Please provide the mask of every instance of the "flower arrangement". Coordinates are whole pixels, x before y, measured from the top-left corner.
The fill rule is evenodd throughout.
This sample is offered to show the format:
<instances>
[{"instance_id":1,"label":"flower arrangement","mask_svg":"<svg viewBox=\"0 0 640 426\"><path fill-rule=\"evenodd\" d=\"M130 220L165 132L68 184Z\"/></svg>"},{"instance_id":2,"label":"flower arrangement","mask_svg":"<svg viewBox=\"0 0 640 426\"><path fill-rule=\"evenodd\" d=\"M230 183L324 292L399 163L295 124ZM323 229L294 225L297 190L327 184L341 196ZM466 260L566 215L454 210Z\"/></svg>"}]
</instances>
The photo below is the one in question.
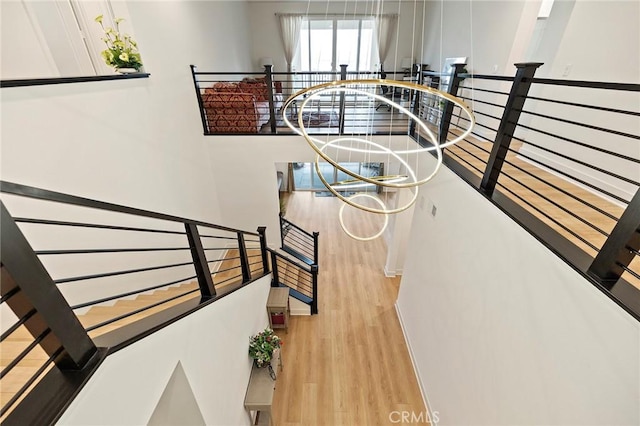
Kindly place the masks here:
<instances>
[{"instance_id":1,"label":"flower arrangement","mask_svg":"<svg viewBox=\"0 0 640 426\"><path fill-rule=\"evenodd\" d=\"M142 66L141 57L137 49L137 44L128 34L120 34L119 24L125 19L121 18L115 18L115 29L111 27L104 27L103 20L103 15L99 15L95 18L95 22L99 23L105 33L105 37L101 39L105 42L107 48L101 54L107 65L117 68L132 68L139 71Z\"/></svg>"},{"instance_id":2,"label":"flower arrangement","mask_svg":"<svg viewBox=\"0 0 640 426\"><path fill-rule=\"evenodd\" d=\"M276 335L274 333L272 329L266 328L265 330L251 337L249 344L249 356L254 359L257 367L264 367L270 363L273 355L274 350L281 347L282 343L281 339Z\"/></svg>"}]
</instances>

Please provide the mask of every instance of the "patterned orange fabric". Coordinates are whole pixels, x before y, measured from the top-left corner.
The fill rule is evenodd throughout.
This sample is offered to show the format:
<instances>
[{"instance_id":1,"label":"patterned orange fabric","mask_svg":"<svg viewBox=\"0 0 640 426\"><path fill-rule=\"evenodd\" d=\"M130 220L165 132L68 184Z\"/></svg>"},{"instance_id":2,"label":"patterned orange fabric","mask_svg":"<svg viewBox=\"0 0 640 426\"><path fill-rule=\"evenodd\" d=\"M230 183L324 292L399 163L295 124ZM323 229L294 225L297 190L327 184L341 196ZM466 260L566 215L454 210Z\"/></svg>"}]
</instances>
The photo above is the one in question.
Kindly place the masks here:
<instances>
[{"instance_id":1,"label":"patterned orange fabric","mask_svg":"<svg viewBox=\"0 0 640 426\"><path fill-rule=\"evenodd\" d=\"M206 94L206 90L203 99L203 106L205 113L208 129L208 133L258 133L257 113L255 105L255 96L248 93L218 92Z\"/></svg>"},{"instance_id":2,"label":"patterned orange fabric","mask_svg":"<svg viewBox=\"0 0 640 426\"><path fill-rule=\"evenodd\" d=\"M267 86L264 80L252 80L246 79L239 83L240 91L244 93L249 93L253 94L258 102L260 102L268 100Z\"/></svg>"}]
</instances>

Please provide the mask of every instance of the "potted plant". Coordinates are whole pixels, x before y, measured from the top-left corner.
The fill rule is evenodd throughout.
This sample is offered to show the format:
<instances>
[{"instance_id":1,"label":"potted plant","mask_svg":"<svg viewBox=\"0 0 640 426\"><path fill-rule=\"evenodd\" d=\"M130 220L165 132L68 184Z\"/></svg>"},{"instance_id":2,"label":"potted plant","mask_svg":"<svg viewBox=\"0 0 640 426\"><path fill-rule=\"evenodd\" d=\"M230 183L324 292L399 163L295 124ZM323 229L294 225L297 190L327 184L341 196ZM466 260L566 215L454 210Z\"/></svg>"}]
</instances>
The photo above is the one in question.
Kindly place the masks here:
<instances>
[{"instance_id":1,"label":"potted plant","mask_svg":"<svg viewBox=\"0 0 640 426\"><path fill-rule=\"evenodd\" d=\"M253 359L256 366L260 368L269 366L272 359L274 350L280 348L282 343L281 339L276 335L274 333L272 329L266 327L266 329L251 337L249 344L249 356Z\"/></svg>"},{"instance_id":2,"label":"potted plant","mask_svg":"<svg viewBox=\"0 0 640 426\"><path fill-rule=\"evenodd\" d=\"M99 15L94 20L100 24L105 34L103 40L107 47L101 54L106 64L113 67L118 71L123 73L130 72L139 72L142 65L141 57L138 51L136 42L129 35L120 33L119 24L125 19L121 18L115 18L115 29L111 27L105 27L103 23L103 15Z\"/></svg>"}]
</instances>

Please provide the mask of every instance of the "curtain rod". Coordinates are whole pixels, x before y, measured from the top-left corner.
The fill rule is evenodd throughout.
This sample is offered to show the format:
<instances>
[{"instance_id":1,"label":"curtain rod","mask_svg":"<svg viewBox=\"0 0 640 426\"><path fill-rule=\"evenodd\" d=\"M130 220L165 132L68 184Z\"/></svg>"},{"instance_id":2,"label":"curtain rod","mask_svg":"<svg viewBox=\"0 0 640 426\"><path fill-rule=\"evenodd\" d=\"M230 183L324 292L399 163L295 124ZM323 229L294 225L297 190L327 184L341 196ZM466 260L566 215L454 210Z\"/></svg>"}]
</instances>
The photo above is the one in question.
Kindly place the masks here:
<instances>
[{"instance_id":1,"label":"curtain rod","mask_svg":"<svg viewBox=\"0 0 640 426\"><path fill-rule=\"evenodd\" d=\"M318 13L314 14L292 13L275 13L275 16L291 16L314 17L332 17L330 18L337 17L345 18L354 17L366 17L389 16L400 16L397 14L367 14L363 13L353 14L339 14L335 13L329 14L324 14Z\"/></svg>"}]
</instances>

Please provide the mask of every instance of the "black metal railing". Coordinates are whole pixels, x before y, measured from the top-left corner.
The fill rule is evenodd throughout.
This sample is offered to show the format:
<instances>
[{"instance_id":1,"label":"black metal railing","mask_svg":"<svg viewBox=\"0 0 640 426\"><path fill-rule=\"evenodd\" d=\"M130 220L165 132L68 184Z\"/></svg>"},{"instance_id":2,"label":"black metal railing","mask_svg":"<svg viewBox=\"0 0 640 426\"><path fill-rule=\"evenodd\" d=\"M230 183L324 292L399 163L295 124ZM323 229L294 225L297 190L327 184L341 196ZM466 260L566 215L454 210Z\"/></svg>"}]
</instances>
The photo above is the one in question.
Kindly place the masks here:
<instances>
[{"instance_id":1,"label":"black metal railing","mask_svg":"<svg viewBox=\"0 0 640 426\"><path fill-rule=\"evenodd\" d=\"M639 84L540 79L533 76L540 63L516 64L517 72L514 77L462 73L463 63L447 74L423 72L424 83L437 87L442 77L453 83L445 89L464 100L473 108L477 123L472 133L460 143L445 149L445 161L453 170L523 225L633 315L640 319L640 195L640 137L637 133ZM426 95L416 104L417 112L438 134L441 141L461 133L468 125L468 120L457 107L433 106L438 99ZM412 129L414 137L423 140L419 130Z\"/></svg>"},{"instance_id":2,"label":"black metal railing","mask_svg":"<svg viewBox=\"0 0 640 426\"><path fill-rule=\"evenodd\" d=\"M310 265L305 263L299 262L281 254L274 250L268 249L271 257L272 279L272 286L276 287L281 286L288 287L291 296L309 305L311 314L318 314L318 267L315 263Z\"/></svg>"},{"instance_id":3,"label":"black metal railing","mask_svg":"<svg viewBox=\"0 0 640 426\"><path fill-rule=\"evenodd\" d=\"M349 72L346 65L341 65L340 71L286 73L272 71L272 66L265 66L265 71L260 73L199 72L192 64L191 70L205 135L242 134L293 134L292 130L285 124L281 108L287 98L301 90L311 86L338 80L379 79L381 72ZM362 94L350 93L328 93L319 95L309 100L303 112L305 126L310 134L335 134L339 133L364 134L407 134L410 123L407 116L391 108L380 108L381 103L373 98ZM307 96L301 95L293 101L287 117L296 128L299 109ZM414 97L407 90L389 94L397 101L409 106ZM380 88L367 85L360 87L352 86L351 88L379 94ZM401 79L405 71L394 71L383 73L388 78Z\"/></svg>"},{"instance_id":4,"label":"black metal railing","mask_svg":"<svg viewBox=\"0 0 640 426\"><path fill-rule=\"evenodd\" d=\"M173 307L171 319L205 305L270 273L265 237L265 228L250 232L40 189L8 182L1 182L2 202L2 276L0 304L6 304L14 314L9 323L7 310L3 310L2 344L3 360L0 382L6 402L0 410L0 416L10 415L17 403L50 369L81 371L99 352L94 341L104 337L106 332Z\"/></svg>"},{"instance_id":5,"label":"black metal railing","mask_svg":"<svg viewBox=\"0 0 640 426\"><path fill-rule=\"evenodd\" d=\"M309 265L313 264L318 265L319 261L318 232L309 232L286 219L285 219L281 212L280 218L281 246L282 250L290 254L300 260Z\"/></svg>"}]
</instances>

